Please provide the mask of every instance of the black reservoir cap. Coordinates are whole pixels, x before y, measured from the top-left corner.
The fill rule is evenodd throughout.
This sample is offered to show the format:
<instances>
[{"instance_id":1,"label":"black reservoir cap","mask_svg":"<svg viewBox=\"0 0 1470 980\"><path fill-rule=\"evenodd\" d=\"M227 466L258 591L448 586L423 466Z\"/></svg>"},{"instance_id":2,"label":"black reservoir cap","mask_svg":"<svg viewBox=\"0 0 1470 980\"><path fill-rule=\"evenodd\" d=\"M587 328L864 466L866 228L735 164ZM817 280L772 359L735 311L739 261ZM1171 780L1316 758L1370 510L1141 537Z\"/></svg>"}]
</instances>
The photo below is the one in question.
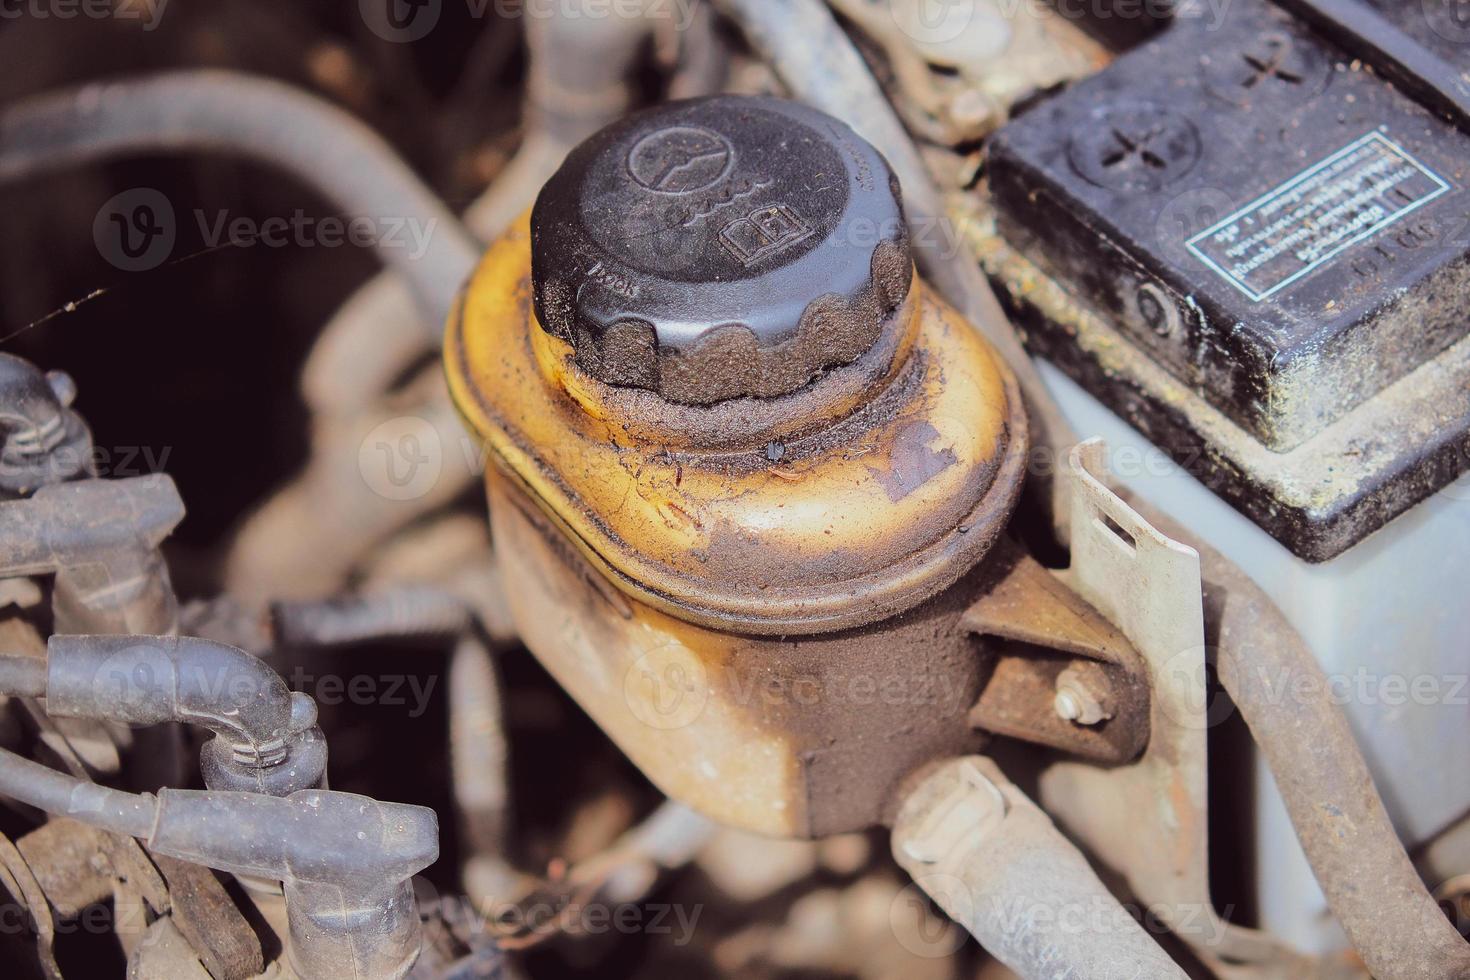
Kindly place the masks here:
<instances>
[{"instance_id":1,"label":"black reservoir cap","mask_svg":"<svg viewBox=\"0 0 1470 980\"><path fill-rule=\"evenodd\" d=\"M573 345L578 366L608 383L652 389L674 402L705 404L740 396L774 397L796 390L824 369L851 362L870 347L910 287L912 264L897 178L877 150L836 119L800 104L767 97L720 96L666 104L622 119L577 146L542 190L531 215L534 306L542 328Z\"/></svg>"}]
</instances>

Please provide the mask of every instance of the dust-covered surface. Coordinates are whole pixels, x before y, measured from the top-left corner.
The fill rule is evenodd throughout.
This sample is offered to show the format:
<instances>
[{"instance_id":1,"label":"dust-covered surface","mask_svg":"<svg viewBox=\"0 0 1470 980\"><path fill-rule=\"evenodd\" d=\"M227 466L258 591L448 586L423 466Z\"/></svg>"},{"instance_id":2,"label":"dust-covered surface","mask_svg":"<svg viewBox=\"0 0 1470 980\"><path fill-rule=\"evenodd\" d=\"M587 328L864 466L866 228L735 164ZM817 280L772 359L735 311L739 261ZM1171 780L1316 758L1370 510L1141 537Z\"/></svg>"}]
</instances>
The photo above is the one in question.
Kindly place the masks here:
<instances>
[{"instance_id":1,"label":"dust-covered surface","mask_svg":"<svg viewBox=\"0 0 1470 980\"><path fill-rule=\"evenodd\" d=\"M1003 237L1091 305L1127 340L1266 446L1283 454L1295 449L1464 337L1469 323L1462 313L1470 285L1463 216L1470 193L1470 142L1464 133L1343 50L1264 2L1240 0L1218 26L1189 17L1101 72L1026 110L986 145L987 180Z\"/></svg>"},{"instance_id":2,"label":"dust-covered surface","mask_svg":"<svg viewBox=\"0 0 1470 980\"><path fill-rule=\"evenodd\" d=\"M1470 429L1470 340L1457 343L1289 452L1274 452L1212 405L1198 389L1182 382L1126 338L1095 309L1071 294L995 235L989 219L973 203L959 203L970 242L1028 333L1028 344L1064 370L1214 491L1300 556L1312 562L1329 560L1455 479L1470 462L1465 433Z\"/></svg>"}]
</instances>

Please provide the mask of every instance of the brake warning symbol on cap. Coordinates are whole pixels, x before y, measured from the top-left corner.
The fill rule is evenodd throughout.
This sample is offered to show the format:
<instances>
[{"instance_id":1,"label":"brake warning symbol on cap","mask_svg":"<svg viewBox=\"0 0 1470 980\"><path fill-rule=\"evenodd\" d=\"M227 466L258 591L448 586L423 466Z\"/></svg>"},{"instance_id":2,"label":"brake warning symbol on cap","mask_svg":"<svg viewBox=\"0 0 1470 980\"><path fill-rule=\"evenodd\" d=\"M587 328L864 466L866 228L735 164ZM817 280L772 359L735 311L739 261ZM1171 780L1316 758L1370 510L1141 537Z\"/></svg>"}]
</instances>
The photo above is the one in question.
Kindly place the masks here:
<instances>
[{"instance_id":1,"label":"brake warning symbol on cap","mask_svg":"<svg viewBox=\"0 0 1470 980\"><path fill-rule=\"evenodd\" d=\"M629 152L626 165L629 175L640 185L650 190L668 194L688 194L713 185L729 173L734 157L733 147L725 137L705 127L673 126L657 130L641 139Z\"/></svg>"}]
</instances>

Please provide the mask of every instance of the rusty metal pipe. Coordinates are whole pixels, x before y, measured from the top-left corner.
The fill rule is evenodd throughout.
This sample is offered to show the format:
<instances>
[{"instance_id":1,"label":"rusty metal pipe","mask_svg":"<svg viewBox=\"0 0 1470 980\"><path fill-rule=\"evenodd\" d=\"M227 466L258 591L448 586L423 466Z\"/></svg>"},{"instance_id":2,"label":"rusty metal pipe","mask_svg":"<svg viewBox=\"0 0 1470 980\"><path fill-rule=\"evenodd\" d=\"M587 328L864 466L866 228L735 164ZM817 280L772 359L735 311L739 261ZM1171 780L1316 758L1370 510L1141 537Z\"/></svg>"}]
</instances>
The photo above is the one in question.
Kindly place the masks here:
<instances>
[{"instance_id":1,"label":"rusty metal pipe","mask_svg":"<svg viewBox=\"0 0 1470 980\"><path fill-rule=\"evenodd\" d=\"M1259 586L1229 561L1168 518L1134 498L1132 505L1163 531L1199 551L1204 581L1207 640L1215 649L1218 675L1264 754L1306 856L1332 910L1365 963L1379 980L1422 980L1470 977L1470 947L1449 922L1416 872L1392 824L1343 712L1333 701L1324 673L1302 637Z\"/></svg>"},{"instance_id":2,"label":"rusty metal pipe","mask_svg":"<svg viewBox=\"0 0 1470 980\"><path fill-rule=\"evenodd\" d=\"M991 759L969 756L934 766L906 796L894 825L892 842L894 857L924 891L990 953L1025 980L1061 980L1072 977L1128 977L1155 980L1185 980L1186 975L1100 881L1080 851L1066 839L1047 816L1000 772Z\"/></svg>"},{"instance_id":3,"label":"rusty metal pipe","mask_svg":"<svg viewBox=\"0 0 1470 980\"><path fill-rule=\"evenodd\" d=\"M1220 681L1235 702L1264 755L1314 873L1332 909L1373 975L1381 980L1470 977L1470 946L1460 937L1420 879L1394 829L1343 712L1332 701L1323 671L1290 623L1245 574L1203 548L1207 617L1218 628L1217 667ZM1315 693L1297 698L1296 691Z\"/></svg>"}]
</instances>

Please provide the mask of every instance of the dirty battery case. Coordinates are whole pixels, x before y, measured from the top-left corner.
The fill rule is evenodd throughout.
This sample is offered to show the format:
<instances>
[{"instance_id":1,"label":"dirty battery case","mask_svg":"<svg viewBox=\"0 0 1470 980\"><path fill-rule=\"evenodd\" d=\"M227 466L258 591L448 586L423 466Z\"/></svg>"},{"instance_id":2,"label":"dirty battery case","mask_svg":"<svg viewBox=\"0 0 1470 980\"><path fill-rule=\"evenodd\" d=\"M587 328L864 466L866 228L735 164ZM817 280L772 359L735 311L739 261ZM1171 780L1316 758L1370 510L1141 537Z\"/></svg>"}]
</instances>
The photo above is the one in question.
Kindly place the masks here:
<instances>
[{"instance_id":1,"label":"dirty battery case","mask_svg":"<svg viewBox=\"0 0 1470 980\"><path fill-rule=\"evenodd\" d=\"M1458 475L1464 469L1466 292L1470 287L1470 140L1452 120L1453 106L1414 95L1435 90L1432 77L1417 86L1396 85L1344 43L1430 55L1410 34L1381 28L1391 14L1361 7L1379 29L1371 44L1352 34L1353 17L1308 3L1305 18L1259 1L1232 5L1221 20L1183 18L1097 75L1039 104L1000 131L988 144L988 185L1002 242L986 262L1041 351L1302 558L1319 562L1340 552Z\"/></svg>"}]
</instances>

